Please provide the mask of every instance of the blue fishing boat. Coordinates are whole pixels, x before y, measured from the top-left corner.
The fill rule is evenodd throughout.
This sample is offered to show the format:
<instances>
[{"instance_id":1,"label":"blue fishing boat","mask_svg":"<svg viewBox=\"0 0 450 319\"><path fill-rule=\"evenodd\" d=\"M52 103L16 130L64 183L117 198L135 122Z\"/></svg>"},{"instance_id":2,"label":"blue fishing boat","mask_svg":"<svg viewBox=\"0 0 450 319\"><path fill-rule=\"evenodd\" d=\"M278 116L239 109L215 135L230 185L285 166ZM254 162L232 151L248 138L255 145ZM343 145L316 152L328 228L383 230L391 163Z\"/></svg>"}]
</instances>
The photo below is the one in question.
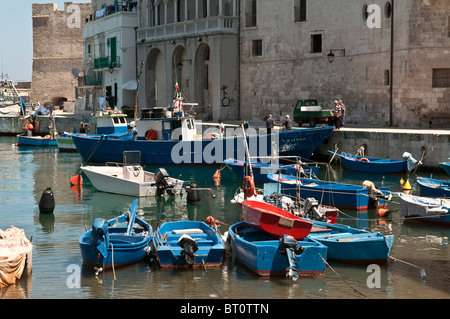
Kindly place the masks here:
<instances>
[{"instance_id":1,"label":"blue fishing boat","mask_svg":"<svg viewBox=\"0 0 450 319\"><path fill-rule=\"evenodd\" d=\"M315 220L310 220L313 224L309 237L313 238L328 247L328 259L345 262L360 263L383 263L387 262L394 239L394 235L384 235L378 232L373 232L355 228L346 225L338 224L332 224Z\"/></svg>"},{"instance_id":2,"label":"blue fishing boat","mask_svg":"<svg viewBox=\"0 0 450 319\"><path fill-rule=\"evenodd\" d=\"M364 156L360 156L348 154L342 152L338 153L330 151L327 151L339 157L344 168L354 171L372 173L378 173L385 174L394 173L405 172L407 168L407 162L405 159L399 160L395 160L379 158Z\"/></svg>"},{"instance_id":3,"label":"blue fishing boat","mask_svg":"<svg viewBox=\"0 0 450 319\"><path fill-rule=\"evenodd\" d=\"M169 117L167 118L142 118L136 122L136 127L124 134L98 134L94 135L78 134L72 134L72 138L79 154L85 162L121 162L123 152L128 151L140 151L142 155L142 165L161 164L221 164L229 158L239 159L244 157L243 135L236 134L222 138L211 138L211 134L204 136L197 134L197 124L192 117ZM310 158L313 153L333 131L333 127L319 127L315 128L305 128L279 132L272 134L256 134L247 137L250 150L252 156L270 156L272 152L272 143L278 145L277 155L288 156L299 156L306 159ZM242 133L238 125L236 133Z\"/></svg>"},{"instance_id":4,"label":"blue fishing boat","mask_svg":"<svg viewBox=\"0 0 450 319\"><path fill-rule=\"evenodd\" d=\"M414 220L446 226L450 226L450 199L434 198L424 197L401 193L399 191L398 195L400 199L401 209L400 211L402 216L409 220Z\"/></svg>"},{"instance_id":5,"label":"blue fishing boat","mask_svg":"<svg viewBox=\"0 0 450 319\"><path fill-rule=\"evenodd\" d=\"M233 225L229 228L229 233L233 254L239 262L260 276L288 276L295 280L300 276L308 276L321 275L325 270L327 255L327 247L312 238L308 237L302 240L296 240L292 237L286 235L279 237L274 236L250 226L244 222L240 222Z\"/></svg>"},{"instance_id":6,"label":"blue fishing boat","mask_svg":"<svg viewBox=\"0 0 450 319\"><path fill-rule=\"evenodd\" d=\"M445 171L449 176L450 174L450 162L443 162L439 163L439 164Z\"/></svg>"},{"instance_id":7,"label":"blue fishing boat","mask_svg":"<svg viewBox=\"0 0 450 319\"><path fill-rule=\"evenodd\" d=\"M416 180L419 186L421 195L427 197L431 197L450 198L450 181L446 181L430 178L420 177L416 177Z\"/></svg>"},{"instance_id":8,"label":"blue fishing boat","mask_svg":"<svg viewBox=\"0 0 450 319\"><path fill-rule=\"evenodd\" d=\"M251 162L251 164L254 182L260 184L268 183L272 182L268 179L267 175L271 173L283 173L281 174L296 176L297 172L301 173L301 176L312 178L314 178L318 175L319 171L319 166L312 166L292 164L279 164L271 163L255 162ZM224 160L224 163L239 180L244 180L244 165L247 163L244 161L236 160L232 159Z\"/></svg>"},{"instance_id":9,"label":"blue fishing boat","mask_svg":"<svg viewBox=\"0 0 450 319\"><path fill-rule=\"evenodd\" d=\"M144 259L150 252L150 247L152 235L152 227L146 222L137 216L137 200L135 200L129 210L130 211L108 221L104 219L100 218L95 219L92 228L85 233L79 240L79 244L84 264L95 267L105 269L122 266L138 262Z\"/></svg>"},{"instance_id":10,"label":"blue fishing boat","mask_svg":"<svg viewBox=\"0 0 450 319\"><path fill-rule=\"evenodd\" d=\"M50 147L57 147L57 141L55 138L47 137L35 136L19 135L17 136L18 140L18 145L21 146L31 146Z\"/></svg>"},{"instance_id":11,"label":"blue fishing boat","mask_svg":"<svg viewBox=\"0 0 450 319\"><path fill-rule=\"evenodd\" d=\"M220 235L211 227L204 222L194 221L176 221L162 224L155 233L153 237L152 244L153 255L155 256L158 263L162 268L191 267L203 267L220 266L223 264L225 252L225 245Z\"/></svg>"},{"instance_id":12,"label":"blue fishing boat","mask_svg":"<svg viewBox=\"0 0 450 319\"><path fill-rule=\"evenodd\" d=\"M371 208L382 208L387 206L387 202L390 198L390 187L383 187L375 188L373 184L369 181L365 181L362 186L328 181L324 181L316 179L301 178L280 174L269 174L268 178L273 182L281 184L281 193L296 198L299 196L302 198L315 198L320 204L333 206L338 208L364 210Z\"/></svg>"}]
</instances>

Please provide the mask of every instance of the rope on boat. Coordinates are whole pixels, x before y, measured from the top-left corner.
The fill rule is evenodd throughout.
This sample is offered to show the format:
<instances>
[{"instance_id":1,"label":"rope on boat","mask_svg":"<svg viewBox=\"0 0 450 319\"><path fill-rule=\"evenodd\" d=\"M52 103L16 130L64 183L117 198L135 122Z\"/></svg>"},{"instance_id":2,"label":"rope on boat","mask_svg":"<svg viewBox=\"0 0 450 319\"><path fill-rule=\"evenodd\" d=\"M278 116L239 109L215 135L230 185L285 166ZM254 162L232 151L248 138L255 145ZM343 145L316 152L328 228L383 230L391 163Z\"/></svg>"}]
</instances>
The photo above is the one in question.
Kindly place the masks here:
<instances>
[{"instance_id":1,"label":"rope on boat","mask_svg":"<svg viewBox=\"0 0 450 319\"><path fill-rule=\"evenodd\" d=\"M113 278L113 282L117 280L115 273L114 260L114 248L112 243L110 243L111 247L112 255L112 262Z\"/></svg>"},{"instance_id":2,"label":"rope on boat","mask_svg":"<svg viewBox=\"0 0 450 319\"><path fill-rule=\"evenodd\" d=\"M370 298L359 291L355 288L353 287L342 278L321 255L320 253L319 255L326 266L327 265L340 279L356 293L357 293L366 298Z\"/></svg>"},{"instance_id":3,"label":"rope on boat","mask_svg":"<svg viewBox=\"0 0 450 319\"><path fill-rule=\"evenodd\" d=\"M426 278L426 273L424 268L417 265L415 265L411 263L401 260L392 256L389 256L389 259L392 259L394 261L398 261L410 266L420 269L420 273L423 280L427 279Z\"/></svg>"}]
</instances>

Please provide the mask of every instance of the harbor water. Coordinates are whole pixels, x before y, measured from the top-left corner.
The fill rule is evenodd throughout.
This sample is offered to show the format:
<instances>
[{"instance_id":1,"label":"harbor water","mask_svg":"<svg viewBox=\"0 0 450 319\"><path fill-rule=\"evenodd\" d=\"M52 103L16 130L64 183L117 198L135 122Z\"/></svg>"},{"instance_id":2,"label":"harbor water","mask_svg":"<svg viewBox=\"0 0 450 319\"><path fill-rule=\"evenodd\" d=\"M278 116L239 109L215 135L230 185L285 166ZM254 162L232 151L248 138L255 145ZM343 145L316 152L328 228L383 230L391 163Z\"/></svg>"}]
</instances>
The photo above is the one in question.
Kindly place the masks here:
<instances>
[{"instance_id":1,"label":"harbor water","mask_svg":"<svg viewBox=\"0 0 450 319\"><path fill-rule=\"evenodd\" d=\"M0 137L0 229L5 230L12 225L25 230L27 236L34 244L32 259L33 268L31 275L24 275L16 284L1 290L0 295L3 299L212 299L444 299L450 298L450 255L448 247L450 228L427 225L412 221L404 221L400 216L398 200L394 197L389 206L391 213L387 218L377 218L373 209L363 213L347 210L340 217L338 222L395 236L390 262L375 269L367 265L349 265L330 261L323 276L310 278L306 277L295 281L283 277L260 278L228 256L224 265L216 269L161 270L154 262L143 261L137 264L106 271L96 275L93 270L83 267L78 240L97 217L108 219L118 216L121 211L126 211L135 198L99 192L94 189L86 177L82 188L70 186L69 179L79 172L81 157L76 153L63 153L54 148L17 147L17 137ZM162 222L180 220L204 220L209 216L214 216L224 224L219 229L224 234L230 225L241 220L241 211L230 202L237 188L241 186L228 169L222 170L220 184L216 186L213 175L218 167L198 166L166 166L169 175L188 181L196 181L199 187L212 188L212 193L203 190L201 203L195 205L186 203L186 197L160 199L150 198L140 199L138 206L139 216L151 224L154 229ZM345 171L337 165L332 172L321 167L319 178L335 178L339 181L361 185L364 180L370 180L378 186L390 186L392 191L401 191L400 179L402 175L367 175ZM54 191L56 207L52 215L41 214L38 206L42 193L48 186ZM437 168L432 177L446 179L450 178ZM413 194L418 194L418 189L413 176L409 176ZM429 176L430 172L423 172L419 169L416 175ZM147 170L155 170L159 167L146 167Z\"/></svg>"}]
</instances>

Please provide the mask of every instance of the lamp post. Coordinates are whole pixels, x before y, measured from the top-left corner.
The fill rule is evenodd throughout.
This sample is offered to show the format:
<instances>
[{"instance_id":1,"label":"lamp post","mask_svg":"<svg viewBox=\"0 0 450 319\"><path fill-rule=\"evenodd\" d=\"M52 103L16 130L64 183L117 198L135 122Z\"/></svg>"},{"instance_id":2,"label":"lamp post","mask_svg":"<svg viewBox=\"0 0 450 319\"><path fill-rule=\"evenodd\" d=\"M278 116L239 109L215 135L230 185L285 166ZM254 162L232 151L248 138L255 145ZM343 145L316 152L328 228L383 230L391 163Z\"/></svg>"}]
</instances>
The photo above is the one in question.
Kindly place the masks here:
<instances>
[{"instance_id":1,"label":"lamp post","mask_svg":"<svg viewBox=\"0 0 450 319\"><path fill-rule=\"evenodd\" d=\"M330 49L330 53L327 56L327 60L328 58L329 63L332 63L337 55L338 56L344 57L345 55L345 49Z\"/></svg>"}]
</instances>

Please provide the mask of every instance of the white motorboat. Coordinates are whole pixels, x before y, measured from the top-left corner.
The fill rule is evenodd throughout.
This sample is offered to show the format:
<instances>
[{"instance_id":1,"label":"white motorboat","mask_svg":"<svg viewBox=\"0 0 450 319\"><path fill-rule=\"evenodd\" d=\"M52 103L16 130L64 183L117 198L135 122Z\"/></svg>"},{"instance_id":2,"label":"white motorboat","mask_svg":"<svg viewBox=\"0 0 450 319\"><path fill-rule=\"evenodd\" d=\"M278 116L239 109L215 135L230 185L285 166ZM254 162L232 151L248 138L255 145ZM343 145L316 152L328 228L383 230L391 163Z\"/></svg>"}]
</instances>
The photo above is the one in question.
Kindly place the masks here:
<instances>
[{"instance_id":1,"label":"white motorboat","mask_svg":"<svg viewBox=\"0 0 450 319\"><path fill-rule=\"evenodd\" d=\"M183 187L184 181L170 177L164 168L160 168L155 172L145 171L140 164L140 151L128 151L123 154L123 163L107 163L103 166L82 166L81 170L89 179L92 184L97 190L105 192L138 197L144 197L166 195L179 195Z\"/></svg>"}]
</instances>

